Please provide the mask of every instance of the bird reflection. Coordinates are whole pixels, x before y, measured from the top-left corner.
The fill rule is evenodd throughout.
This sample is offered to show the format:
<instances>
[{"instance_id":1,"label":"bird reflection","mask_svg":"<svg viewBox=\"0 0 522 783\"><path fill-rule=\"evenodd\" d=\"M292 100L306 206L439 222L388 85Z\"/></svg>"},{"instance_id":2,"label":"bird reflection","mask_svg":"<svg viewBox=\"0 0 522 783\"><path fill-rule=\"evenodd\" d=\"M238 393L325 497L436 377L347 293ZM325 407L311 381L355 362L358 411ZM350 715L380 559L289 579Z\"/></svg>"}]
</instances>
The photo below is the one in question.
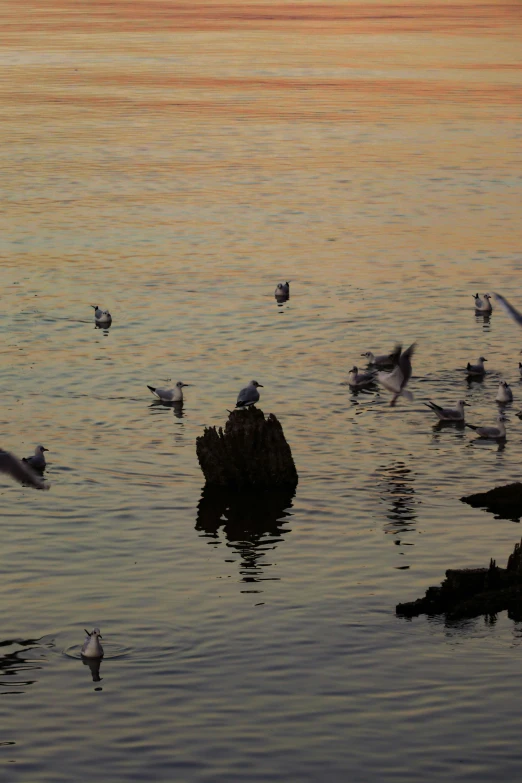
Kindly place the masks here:
<instances>
[{"instance_id":1,"label":"bird reflection","mask_svg":"<svg viewBox=\"0 0 522 783\"><path fill-rule=\"evenodd\" d=\"M23 640L7 640L0 642L0 648L5 647L12 647L15 645L25 648L8 652L4 654L0 654L0 686L4 688L9 688L10 693L23 691L15 691L11 690L14 685L19 688L33 684L36 680L32 679L28 680L15 680L11 678L29 671L35 671L43 668L31 658L23 657L23 656L39 646L39 639L29 639Z\"/></svg>"},{"instance_id":2,"label":"bird reflection","mask_svg":"<svg viewBox=\"0 0 522 783\"><path fill-rule=\"evenodd\" d=\"M491 314L481 314L475 313L475 319L477 324L482 324L484 329L485 330L489 330L490 326Z\"/></svg>"},{"instance_id":3,"label":"bird reflection","mask_svg":"<svg viewBox=\"0 0 522 783\"><path fill-rule=\"evenodd\" d=\"M83 664L89 667L92 677L92 682L100 682L102 678L101 678L99 674L102 660L102 658L89 658L82 655L81 658Z\"/></svg>"},{"instance_id":4,"label":"bird reflection","mask_svg":"<svg viewBox=\"0 0 522 783\"><path fill-rule=\"evenodd\" d=\"M413 530L417 515L415 510L418 502L415 498L415 490L413 484L416 474L401 461L397 461L387 466L383 466L377 470L377 474L381 484L381 490L384 494L381 498L389 507L387 518L389 522L385 527L385 532L395 535Z\"/></svg>"},{"instance_id":5,"label":"bird reflection","mask_svg":"<svg viewBox=\"0 0 522 783\"><path fill-rule=\"evenodd\" d=\"M287 517L292 515L289 511L295 493L294 489L251 492L236 492L223 489L204 487L198 507L196 530L203 532L203 536L212 540L208 543L221 543L220 539L224 535L228 547L232 548L240 557L240 574L242 582L251 583L277 579L265 575L265 567L273 565L266 560L267 552L275 549L277 545L290 530L284 526Z\"/></svg>"}]
</instances>

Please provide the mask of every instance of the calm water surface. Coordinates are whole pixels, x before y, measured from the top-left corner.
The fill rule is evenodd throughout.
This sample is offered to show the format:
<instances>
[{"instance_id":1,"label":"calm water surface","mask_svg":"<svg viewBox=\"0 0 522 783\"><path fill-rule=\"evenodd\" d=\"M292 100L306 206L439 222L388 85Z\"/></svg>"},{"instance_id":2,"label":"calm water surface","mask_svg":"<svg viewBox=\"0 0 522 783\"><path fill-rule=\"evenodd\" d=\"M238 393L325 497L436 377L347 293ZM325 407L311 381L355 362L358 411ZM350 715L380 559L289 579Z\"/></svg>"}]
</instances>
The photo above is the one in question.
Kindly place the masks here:
<instances>
[{"instance_id":1,"label":"calm water surface","mask_svg":"<svg viewBox=\"0 0 522 783\"><path fill-rule=\"evenodd\" d=\"M522 453L520 329L497 309L490 320L474 317L472 293L499 290L522 307L520 5L510 4L279 3L195 4L5 0L2 64L1 188L2 370L0 379L2 446L23 455L40 442L49 448L49 493L35 492L1 480L0 780L73 782L90 773L109 781L290 781L519 780L519 683L522 628L504 615L448 626L440 619L398 620L393 607L441 581L446 567L504 562L521 534L520 525L460 504L461 495L520 478ZM194 451L204 425L223 424L241 385L253 377L263 384L261 407L281 418L301 478L295 496L268 497L263 504L207 496ZM383 393L352 394L343 381L363 350L381 351L418 341L411 387L416 399L391 410ZM490 424L497 414L494 398L500 377L513 384L506 448L474 444L470 430L434 429L434 417L421 401L469 401L468 421ZM147 389L167 378L191 383L182 413L155 403ZM106 652L99 671L79 659L84 626L101 626ZM489 360L485 382L468 385L462 368L483 353ZM90 304L108 307L115 317L110 332L94 329ZM291 300L280 308L272 297L276 282L291 280Z\"/></svg>"}]
</instances>

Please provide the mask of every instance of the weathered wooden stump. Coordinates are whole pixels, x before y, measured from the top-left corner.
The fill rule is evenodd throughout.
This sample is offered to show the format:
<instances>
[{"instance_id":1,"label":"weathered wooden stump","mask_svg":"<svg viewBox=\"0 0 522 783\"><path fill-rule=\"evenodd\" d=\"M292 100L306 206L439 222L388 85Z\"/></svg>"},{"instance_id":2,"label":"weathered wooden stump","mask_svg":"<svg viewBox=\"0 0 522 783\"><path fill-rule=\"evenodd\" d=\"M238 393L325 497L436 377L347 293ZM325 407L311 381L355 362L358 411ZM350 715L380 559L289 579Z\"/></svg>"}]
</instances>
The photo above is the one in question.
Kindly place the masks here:
<instances>
[{"instance_id":1,"label":"weathered wooden stump","mask_svg":"<svg viewBox=\"0 0 522 783\"><path fill-rule=\"evenodd\" d=\"M232 411L224 429L213 427L205 428L203 435L196 439L196 450L200 466L208 485L240 489L249 488L260 489L282 487L295 487L299 481L290 447L285 438L281 424L272 413L266 419L262 410L253 406L249 408Z\"/></svg>"},{"instance_id":2,"label":"weathered wooden stump","mask_svg":"<svg viewBox=\"0 0 522 783\"><path fill-rule=\"evenodd\" d=\"M478 493L467 496L461 498L461 501L466 503L474 507L479 507L484 508L499 517L510 519L517 521L522 517L522 483L517 482L501 486L483 493Z\"/></svg>"},{"instance_id":3,"label":"weathered wooden stump","mask_svg":"<svg viewBox=\"0 0 522 783\"><path fill-rule=\"evenodd\" d=\"M509 616L517 620L522 617L522 543L515 545L514 552L510 555L506 568L497 567L495 561L491 560L488 568L464 569L450 569L446 571L446 578L439 587L428 587L424 597L411 602L396 605L396 611L398 615L411 618L423 614L433 615L444 614L451 620L475 617L482 614L492 615L504 610L508 610Z\"/></svg>"}]
</instances>

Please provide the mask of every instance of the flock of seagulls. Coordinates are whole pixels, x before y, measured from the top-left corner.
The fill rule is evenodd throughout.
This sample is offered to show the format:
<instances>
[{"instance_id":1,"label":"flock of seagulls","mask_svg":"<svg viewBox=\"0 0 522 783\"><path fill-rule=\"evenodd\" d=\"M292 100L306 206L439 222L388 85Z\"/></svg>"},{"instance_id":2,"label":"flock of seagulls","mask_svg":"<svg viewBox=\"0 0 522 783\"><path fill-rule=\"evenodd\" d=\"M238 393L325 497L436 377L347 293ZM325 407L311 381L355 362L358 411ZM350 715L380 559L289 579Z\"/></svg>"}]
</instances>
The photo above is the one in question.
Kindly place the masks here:
<instances>
[{"instance_id":1,"label":"flock of seagulls","mask_svg":"<svg viewBox=\"0 0 522 783\"><path fill-rule=\"evenodd\" d=\"M377 382L392 393L391 406L395 405L400 395L411 401L414 397L406 388L412 373L411 359L415 350L415 343L403 352L399 344L388 354L376 355L369 350L361 355L366 358L368 366L367 371L360 371L357 366L352 367L348 376L348 384L352 390L356 391L367 388ZM460 423L475 431L479 438L500 441L506 438L505 416L501 412L497 417L497 426L478 426L466 423L464 407L470 404L460 399L455 408L444 407L430 400L424 403L437 417L439 422ZM466 371L469 379L482 379L486 374L485 363L487 359L481 355L474 363L467 362ZM506 380L500 380L495 400L500 405L505 405L513 401L513 392ZM474 297L476 314L488 315L492 313L491 294L485 293L482 299L477 292ZM522 315L501 294L493 294L503 309L522 327ZM522 377L522 363L519 361L519 372Z\"/></svg>"},{"instance_id":2,"label":"flock of seagulls","mask_svg":"<svg viewBox=\"0 0 522 783\"><path fill-rule=\"evenodd\" d=\"M399 344L388 354L376 355L369 350L361 355L367 360L368 369L361 372L357 366L352 367L348 376L348 384L352 390L362 390L377 382L392 394L389 406L395 406L401 396L410 401L414 399L407 387L412 375L412 360L416 346L414 342L405 351ZM46 466L45 452L49 450L39 444L32 455L21 460L10 452L0 450L0 472L8 475L19 483L39 489L49 489L43 477ZM461 424L473 430L479 438L500 441L506 438L505 416L501 412L497 417L497 426L478 426L465 422L465 407L470 404L460 399L455 408L443 407L428 399L424 404L436 415L438 421ZM81 650L82 657L89 659L101 659L105 653L100 641L102 637L99 627L95 627L91 632L85 630L86 637ZM146 387L163 403L183 405L183 389L189 385L178 380L173 388ZM258 381L253 380L240 390L237 398L236 409L245 409L256 404L260 398L259 388L264 388ZM113 324L110 311L93 304L95 327L107 329ZM491 295L487 293L481 298L477 292L474 296L475 313L488 315L492 313ZM501 379L495 400L500 406L513 402L513 393L507 382ZM486 373L484 363L488 360L481 355L476 362L467 364L466 370L469 378L483 378ZM500 294L494 294L503 309L522 327L522 315ZM289 281L277 285L274 295L278 303L288 300L290 295ZM522 377L522 363L519 361L519 370Z\"/></svg>"}]
</instances>

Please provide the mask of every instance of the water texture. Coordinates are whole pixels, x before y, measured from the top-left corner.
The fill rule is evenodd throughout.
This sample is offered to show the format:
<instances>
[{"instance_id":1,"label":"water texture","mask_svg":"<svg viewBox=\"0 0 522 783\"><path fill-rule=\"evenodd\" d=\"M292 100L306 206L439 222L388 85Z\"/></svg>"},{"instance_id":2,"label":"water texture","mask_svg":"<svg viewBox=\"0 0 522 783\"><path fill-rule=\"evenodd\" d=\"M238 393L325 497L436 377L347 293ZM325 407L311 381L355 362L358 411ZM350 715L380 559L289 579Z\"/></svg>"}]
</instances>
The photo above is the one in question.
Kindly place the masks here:
<instances>
[{"instance_id":1,"label":"water texture","mask_svg":"<svg viewBox=\"0 0 522 783\"><path fill-rule=\"evenodd\" d=\"M257 781L464 781L519 780L520 765L518 675L522 628L504 615L446 626L441 618L397 619L393 608L442 580L446 568L505 561L522 532L519 524L461 504L460 496L520 478L522 454L522 386L518 369L522 332L497 306L491 318L475 317L472 294L498 290L522 309L520 4L239 2L5 0L3 7L0 155L1 370L1 446L27 457L38 442L48 447L50 492L36 492L1 479L0 781L70 783L93 773L105 780L210 783ZM223 425L240 388L253 377L263 384L260 408L278 415L301 477L296 492L255 502L205 493L194 446L205 425ZM390 409L386 391L354 393L343 382L363 351L387 352L397 342L418 344L410 387L416 398ZM421 401L469 402L468 422L494 423L498 380L511 382L516 400L507 410L507 444L476 444L471 430L434 429L435 417ZM182 411L156 403L148 389L169 378L189 383ZM85 665L79 656L85 628L100 625L107 654L99 667ZM467 383L464 366L482 354L489 359L483 383ZM111 330L94 329L92 304L113 312ZM275 284L290 281L291 299L279 307L273 296Z\"/></svg>"}]
</instances>

